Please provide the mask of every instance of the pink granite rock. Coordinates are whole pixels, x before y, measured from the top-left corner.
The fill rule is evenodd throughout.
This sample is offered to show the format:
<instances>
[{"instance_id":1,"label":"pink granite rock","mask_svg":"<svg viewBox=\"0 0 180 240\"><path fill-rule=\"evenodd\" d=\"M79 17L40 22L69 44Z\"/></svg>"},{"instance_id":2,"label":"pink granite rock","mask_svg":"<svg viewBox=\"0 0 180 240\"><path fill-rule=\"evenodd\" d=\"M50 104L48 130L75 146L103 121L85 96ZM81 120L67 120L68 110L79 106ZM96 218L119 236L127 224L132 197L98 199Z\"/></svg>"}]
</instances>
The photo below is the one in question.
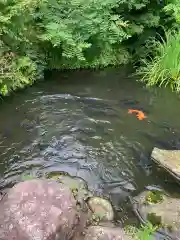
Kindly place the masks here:
<instances>
[{"instance_id":1,"label":"pink granite rock","mask_svg":"<svg viewBox=\"0 0 180 240\"><path fill-rule=\"evenodd\" d=\"M76 208L76 204L70 189L64 185L52 180L29 180L15 185L3 199L0 203L0 240L68 240L72 238L77 230L81 224L80 219L80 215Z\"/></svg>"}]
</instances>

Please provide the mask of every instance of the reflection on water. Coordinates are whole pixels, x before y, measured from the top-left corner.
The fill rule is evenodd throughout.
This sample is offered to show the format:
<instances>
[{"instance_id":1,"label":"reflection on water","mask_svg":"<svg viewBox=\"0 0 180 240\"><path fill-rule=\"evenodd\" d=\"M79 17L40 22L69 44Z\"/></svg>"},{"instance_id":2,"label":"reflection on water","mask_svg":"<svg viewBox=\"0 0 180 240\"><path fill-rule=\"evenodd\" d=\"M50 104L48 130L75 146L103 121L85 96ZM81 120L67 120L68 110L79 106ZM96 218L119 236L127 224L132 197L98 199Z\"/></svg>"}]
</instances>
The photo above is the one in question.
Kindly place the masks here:
<instances>
[{"instance_id":1,"label":"reflection on water","mask_svg":"<svg viewBox=\"0 0 180 240\"><path fill-rule=\"evenodd\" d=\"M0 127L0 181L1 187L10 186L21 179L22 174L30 174L40 177L52 172L63 171L67 172L74 176L79 176L86 180L90 189L99 194L111 195L111 198L117 208L128 194L140 191L147 185L157 185L168 188L168 184L164 181L163 177L158 175L155 169L151 168L150 152L154 146L161 146L167 148L179 148L180 140L180 122L178 116L180 116L179 100L178 96L172 93L167 89L147 89L132 79L127 77L125 70L110 70L95 72L84 71L73 73L56 73L47 81L38 84L10 98L0 106L1 110ZM147 118L140 122L134 115L128 114L129 107L145 111Z\"/></svg>"}]
</instances>

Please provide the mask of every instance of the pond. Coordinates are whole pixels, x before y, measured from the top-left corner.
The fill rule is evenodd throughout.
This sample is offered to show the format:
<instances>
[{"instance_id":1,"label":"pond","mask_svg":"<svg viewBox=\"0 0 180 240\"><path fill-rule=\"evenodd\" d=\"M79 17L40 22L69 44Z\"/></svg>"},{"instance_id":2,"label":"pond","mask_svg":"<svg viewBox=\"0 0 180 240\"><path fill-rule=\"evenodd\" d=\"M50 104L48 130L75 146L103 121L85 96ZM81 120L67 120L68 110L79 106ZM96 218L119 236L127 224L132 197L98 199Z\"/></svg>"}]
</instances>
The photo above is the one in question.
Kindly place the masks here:
<instances>
[{"instance_id":1,"label":"pond","mask_svg":"<svg viewBox=\"0 0 180 240\"><path fill-rule=\"evenodd\" d=\"M1 189L7 188L20 181L23 175L31 174L36 177L42 177L48 174L64 171L74 176L78 176L86 180L90 189L97 195L104 195L109 197L119 213L120 218L125 224L134 218L126 208L126 196L135 195L148 186L157 186L177 192L178 186L164 175L158 173L158 169L153 166L150 157L153 146L171 149L180 149L180 97L168 89L153 88L148 89L129 75L126 68L120 69L111 69L95 71L85 71L53 73L44 82L40 82L25 90L15 93L1 104L0 109L1 116L0 121L0 185ZM140 109L148 116L142 121L138 120L134 114L128 114L128 109Z\"/></svg>"}]
</instances>

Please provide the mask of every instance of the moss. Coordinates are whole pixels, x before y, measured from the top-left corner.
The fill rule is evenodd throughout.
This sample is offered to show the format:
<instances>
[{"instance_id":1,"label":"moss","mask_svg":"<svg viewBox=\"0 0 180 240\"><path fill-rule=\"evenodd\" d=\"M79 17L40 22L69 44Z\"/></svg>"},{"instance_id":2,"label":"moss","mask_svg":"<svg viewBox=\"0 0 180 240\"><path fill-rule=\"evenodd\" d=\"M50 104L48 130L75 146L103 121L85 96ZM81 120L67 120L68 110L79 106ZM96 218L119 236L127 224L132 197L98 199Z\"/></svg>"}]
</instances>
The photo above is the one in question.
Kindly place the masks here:
<instances>
[{"instance_id":1,"label":"moss","mask_svg":"<svg viewBox=\"0 0 180 240\"><path fill-rule=\"evenodd\" d=\"M88 220L88 223L86 224L91 225L97 225L95 226L99 225L100 221L101 222L105 215L102 213L103 214L99 213L92 213Z\"/></svg>"},{"instance_id":2,"label":"moss","mask_svg":"<svg viewBox=\"0 0 180 240\"><path fill-rule=\"evenodd\" d=\"M21 180L24 181L36 179L36 177L29 174L30 175L23 175L21 176Z\"/></svg>"},{"instance_id":3,"label":"moss","mask_svg":"<svg viewBox=\"0 0 180 240\"><path fill-rule=\"evenodd\" d=\"M165 225L165 227L169 230L167 231L172 232L173 230L173 226L171 225Z\"/></svg>"},{"instance_id":4,"label":"moss","mask_svg":"<svg viewBox=\"0 0 180 240\"><path fill-rule=\"evenodd\" d=\"M171 196L174 198L179 198L180 200L180 193L174 192L170 194L172 195Z\"/></svg>"},{"instance_id":5,"label":"moss","mask_svg":"<svg viewBox=\"0 0 180 240\"><path fill-rule=\"evenodd\" d=\"M162 202L164 198L163 197L163 193L161 191L151 190L153 191L148 191L147 195L146 193L145 202L147 204L156 204Z\"/></svg>"},{"instance_id":6,"label":"moss","mask_svg":"<svg viewBox=\"0 0 180 240\"><path fill-rule=\"evenodd\" d=\"M155 214L157 213L149 213L147 219L148 217L148 221L152 223L152 224L158 228L160 228L168 230L170 232L174 231L173 230L173 226L169 224L164 224L162 221L161 217L157 215Z\"/></svg>"},{"instance_id":7,"label":"moss","mask_svg":"<svg viewBox=\"0 0 180 240\"><path fill-rule=\"evenodd\" d=\"M56 172L48 173L47 178L49 179L53 179L58 180L60 176L69 176L70 178L70 176L67 172L61 171L60 172Z\"/></svg>"},{"instance_id":8,"label":"moss","mask_svg":"<svg viewBox=\"0 0 180 240\"><path fill-rule=\"evenodd\" d=\"M154 213L149 213L147 216L148 221L150 222L155 226L163 227L162 226L161 216L159 216Z\"/></svg>"},{"instance_id":9,"label":"moss","mask_svg":"<svg viewBox=\"0 0 180 240\"><path fill-rule=\"evenodd\" d=\"M172 233L173 231L174 230L173 225L166 224L162 224L162 228L167 230Z\"/></svg>"},{"instance_id":10,"label":"moss","mask_svg":"<svg viewBox=\"0 0 180 240\"><path fill-rule=\"evenodd\" d=\"M131 236L134 238L132 239L134 239L138 231L138 228L134 226L128 225L124 227L124 229L125 233L126 233Z\"/></svg>"}]
</instances>

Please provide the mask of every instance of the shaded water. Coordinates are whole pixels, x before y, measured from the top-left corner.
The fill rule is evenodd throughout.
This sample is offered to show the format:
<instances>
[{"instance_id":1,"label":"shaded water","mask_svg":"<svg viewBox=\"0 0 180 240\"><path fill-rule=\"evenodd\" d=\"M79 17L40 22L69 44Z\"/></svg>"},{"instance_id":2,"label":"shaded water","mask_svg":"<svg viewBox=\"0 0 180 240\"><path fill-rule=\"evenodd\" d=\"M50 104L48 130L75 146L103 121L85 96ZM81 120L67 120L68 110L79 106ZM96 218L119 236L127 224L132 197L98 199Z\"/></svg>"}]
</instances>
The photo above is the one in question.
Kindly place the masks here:
<instances>
[{"instance_id":1,"label":"shaded water","mask_svg":"<svg viewBox=\"0 0 180 240\"><path fill-rule=\"evenodd\" d=\"M103 194L109 195L114 205L118 208L128 194L136 194L149 185L156 185L176 192L178 188L173 181L167 182L165 175L159 175L152 163L150 157L151 152L154 146L172 149L180 147L180 123L179 119L180 113L180 100L178 96L167 89L148 89L131 78L128 78L125 69L119 70L110 69L96 72L85 71L65 73L56 73L47 81L37 84L30 88L16 94L3 103L0 107L0 188L8 187L21 180L21 174L31 174L38 177L44 176L51 172L65 171L74 176L79 176L86 180L90 189L99 195ZM146 113L147 119L140 121L133 115L128 114L128 108L134 108L142 110ZM127 185L125 180L131 180L133 185Z\"/></svg>"}]
</instances>

